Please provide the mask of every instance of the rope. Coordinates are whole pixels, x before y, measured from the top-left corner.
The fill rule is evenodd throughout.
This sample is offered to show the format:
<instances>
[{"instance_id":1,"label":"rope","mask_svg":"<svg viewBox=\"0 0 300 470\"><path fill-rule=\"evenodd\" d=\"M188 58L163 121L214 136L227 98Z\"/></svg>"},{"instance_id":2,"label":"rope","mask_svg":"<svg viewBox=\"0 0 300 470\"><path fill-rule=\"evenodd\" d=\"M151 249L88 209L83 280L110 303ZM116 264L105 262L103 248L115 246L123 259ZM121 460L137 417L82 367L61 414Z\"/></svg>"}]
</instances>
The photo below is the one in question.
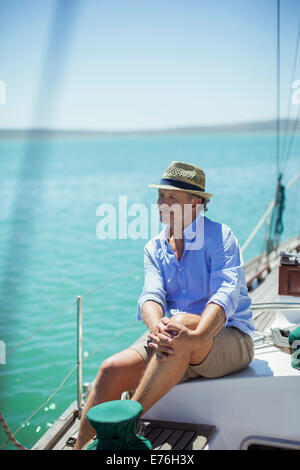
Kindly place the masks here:
<instances>
[{"instance_id":1,"label":"rope","mask_svg":"<svg viewBox=\"0 0 300 470\"><path fill-rule=\"evenodd\" d=\"M9 441L6 442L5 445L10 441L18 448L21 450L29 450L25 447L15 439L8 426L4 417L0 411L0 422L5 432L8 437Z\"/></svg>"},{"instance_id":2,"label":"rope","mask_svg":"<svg viewBox=\"0 0 300 470\"><path fill-rule=\"evenodd\" d=\"M285 187L281 184L282 174L280 174L278 178L277 185L275 201L275 205L272 212L270 228L269 236L266 242L266 251L269 255L273 250L278 248L279 242L279 238L283 231L283 215L285 199Z\"/></svg>"},{"instance_id":3,"label":"rope","mask_svg":"<svg viewBox=\"0 0 300 470\"><path fill-rule=\"evenodd\" d=\"M283 213L285 205L284 206L285 200L285 187L281 184L281 180L279 181L277 197L278 196L276 203L278 208L276 221L275 226L275 234L280 236L283 232Z\"/></svg>"}]
</instances>

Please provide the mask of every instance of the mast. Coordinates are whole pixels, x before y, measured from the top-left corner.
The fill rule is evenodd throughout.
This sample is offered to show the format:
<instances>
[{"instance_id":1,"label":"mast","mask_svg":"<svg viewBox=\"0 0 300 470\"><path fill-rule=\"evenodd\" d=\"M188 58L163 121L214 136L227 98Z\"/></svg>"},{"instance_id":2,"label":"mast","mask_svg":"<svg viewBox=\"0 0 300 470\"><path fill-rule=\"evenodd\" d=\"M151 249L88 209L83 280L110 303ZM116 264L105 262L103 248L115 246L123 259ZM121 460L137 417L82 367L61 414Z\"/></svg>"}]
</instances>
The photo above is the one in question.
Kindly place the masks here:
<instances>
[{"instance_id":1,"label":"mast","mask_svg":"<svg viewBox=\"0 0 300 470\"><path fill-rule=\"evenodd\" d=\"M275 204L272 213L270 225L270 229L266 243L266 251L267 255L278 248L280 240L280 236L283 232L283 213L285 205L285 188L281 182L283 175L279 168L280 156L280 0L277 0L277 25L276 64L276 84L277 82L276 91L276 157L277 179L275 200Z\"/></svg>"},{"instance_id":2,"label":"mast","mask_svg":"<svg viewBox=\"0 0 300 470\"><path fill-rule=\"evenodd\" d=\"M276 131L276 150L277 172L277 178L279 178L279 171L280 149L280 0L277 0L277 74L276 72L277 80L277 85L276 96L277 108Z\"/></svg>"}]
</instances>

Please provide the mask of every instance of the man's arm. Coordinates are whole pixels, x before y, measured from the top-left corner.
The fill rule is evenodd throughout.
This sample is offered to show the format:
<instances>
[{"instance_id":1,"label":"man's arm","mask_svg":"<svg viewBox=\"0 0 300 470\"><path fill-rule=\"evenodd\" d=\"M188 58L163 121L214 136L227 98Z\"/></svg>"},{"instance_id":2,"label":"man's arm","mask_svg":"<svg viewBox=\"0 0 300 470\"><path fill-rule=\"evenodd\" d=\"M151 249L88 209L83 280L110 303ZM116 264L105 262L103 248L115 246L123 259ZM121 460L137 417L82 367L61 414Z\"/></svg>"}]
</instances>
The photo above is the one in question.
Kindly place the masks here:
<instances>
[{"instance_id":1,"label":"man's arm","mask_svg":"<svg viewBox=\"0 0 300 470\"><path fill-rule=\"evenodd\" d=\"M197 327L194 331L194 335L203 341L208 341L214 338L220 331L224 327L226 320L226 316L224 308L219 305L215 303L211 302L206 307L202 313Z\"/></svg>"},{"instance_id":2,"label":"man's arm","mask_svg":"<svg viewBox=\"0 0 300 470\"><path fill-rule=\"evenodd\" d=\"M227 326L229 320L234 314L238 305L241 287L245 282L243 267L243 262L242 255L238 241L231 230L228 228L219 234L214 244L210 246L211 271L210 276L210 296L208 300L208 304L212 303L220 305L224 310L226 319L225 326Z\"/></svg>"},{"instance_id":3,"label":"man's arm","mask_svg":"<svg viewBox=\"0 0 300 470\"><path fill-rule=\"evenodd\" d=\"M166 302L166 294L163 275L155 256L154 248L148 243L144 250L144 265L145 277L143 291L138 300L138 318L144 321L149 319L150 323L152 323L152 317L159 315L162 317L167 307ZM160 308L157 314L157 308L160 307ZM144 307L145 304L149 304L145 308Z\"/></svg>"},{"instance_id":4,"label":"man's arm","mask_svg":"<svg viewBox=\"0 0 300 470\"><path fill-rule=\"evenodd\" d=\"M164 314L163 310L161 306L161 305L156 302L152 301L146 301L142 306L141 310L142 316L143 321L151 333L155 332L157 328L157 325L160 321Z\"/></svg>"},{"instance_id":5,"label":"man's arm","mask_svg":"<svg viewBox=\"0 0 300 470\"><path fill-rule=\"evenodd\" d=\"M166 332L166 328L169 320L167 317L164 317L164 312L162 307L157 303L153 301L148 301L143 304L142 309L142 314L143 320L148 329L149 329L150 335L159 333L163 334L165 339L172 337Z\"/></svg>"}]
</instances>

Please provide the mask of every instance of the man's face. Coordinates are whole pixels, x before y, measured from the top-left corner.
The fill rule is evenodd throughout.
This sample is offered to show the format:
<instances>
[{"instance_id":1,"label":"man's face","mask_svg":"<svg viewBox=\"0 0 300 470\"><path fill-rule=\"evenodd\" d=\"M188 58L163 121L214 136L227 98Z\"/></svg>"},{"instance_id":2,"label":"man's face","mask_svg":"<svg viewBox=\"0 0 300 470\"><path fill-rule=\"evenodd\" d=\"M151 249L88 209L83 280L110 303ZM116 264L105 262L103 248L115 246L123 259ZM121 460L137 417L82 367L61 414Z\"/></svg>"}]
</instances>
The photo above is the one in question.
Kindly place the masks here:
<instances>
[{"instance_id":1,"label":"man's face","mask_svg":"<svg viewBox=\"0 0 300 470\"><path fill-rule=\"evenodd\" d=\"M177 229L180 234L186 221L192 216L192 201L189 194L183 191L176 191L169 190L159 189L158 194L158 198L157 203L160 216L160 221L164 224L171 225L171 227Z\"/></svg>"}]
</instances>

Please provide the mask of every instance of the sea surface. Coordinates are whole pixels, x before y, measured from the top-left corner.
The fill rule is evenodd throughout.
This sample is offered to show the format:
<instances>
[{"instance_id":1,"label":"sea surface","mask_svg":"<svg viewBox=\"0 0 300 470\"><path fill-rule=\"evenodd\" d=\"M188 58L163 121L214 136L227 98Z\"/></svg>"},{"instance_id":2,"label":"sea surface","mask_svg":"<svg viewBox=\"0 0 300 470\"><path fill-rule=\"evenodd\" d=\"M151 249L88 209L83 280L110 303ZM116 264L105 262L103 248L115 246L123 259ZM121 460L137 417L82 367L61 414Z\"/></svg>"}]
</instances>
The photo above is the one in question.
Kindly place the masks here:
<instances>
[{"instance_id":1,"label":"sea surface","mask_svg":"<svg viewBox=\"0 0 300 470\"><path fill-rule=\"evenodd\" d=\"M144 332L144 326L137 321L137 301L143 285L143 247L150 236L151 208L156 202L156 190L147 188L149 184L158 182L164 169L174 160L196 163L206 171L206 191L213 193L206 216L230 226L242 245L261 218L275 194L277 169L276 154L276 136L272 134L239 134L213 135L171 135L86 138L22 139L0 140L0 345L5 348L7 363L0 365L1 395L0 409L13 433L20 428L15 437L25 446L30 448L76 398L77 324L77 296L82 296L83 314L83 382L92 381L102 361L110 355L126 347ZM283 240L300 232L300 178L286 194ZM284 170L282 183L287 184L300 169L300 136L296 136L287 164L279 161L279 169ZM264 250L265 229L264 225L243 255L246 262ZM110 214L106 228L112 239L99 239L96 230L106 208ZM141 206L149 223L138 233L138 210ZM124 208L119 200L126 201L129 214L124 220ZM0 428L0 447L6 443L6 436ZM16 449L11 443L4 449ZM116 227L110 225L116 219Z\"/></svg>"}]
</instances>

